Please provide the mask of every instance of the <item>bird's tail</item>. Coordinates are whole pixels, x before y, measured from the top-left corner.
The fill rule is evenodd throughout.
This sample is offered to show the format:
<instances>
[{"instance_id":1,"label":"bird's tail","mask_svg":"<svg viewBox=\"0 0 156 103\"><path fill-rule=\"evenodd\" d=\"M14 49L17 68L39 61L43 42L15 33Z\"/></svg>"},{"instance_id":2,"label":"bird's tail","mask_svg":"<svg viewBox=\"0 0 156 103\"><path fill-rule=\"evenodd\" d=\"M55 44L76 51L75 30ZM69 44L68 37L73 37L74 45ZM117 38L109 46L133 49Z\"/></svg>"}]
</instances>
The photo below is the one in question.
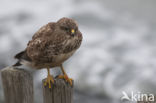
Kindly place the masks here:
<instances>
[{"instance_id":1,"label":"bird's tail","mask_svg":"<svg viewBox=\"0 0 156 103\"><path fill-rule=\"evenodd\" d=\"M21 58L22 60L24 55L25 55L25 51L23 51L19 53L14 56L15 59L19 59L18 60L14 65L11 66L20 66L23 65L19 62L21 62Z\"/></svg>"},{"instance_id":2,"label":"bird's tail","mask_svg":"<svg viewBox=\"0 0 156 103\"><path fill-rule=\"evenodd\" d=\"M13 66L12 64L13 67L17 66L21 66L22 65L19 60L18 62L17 60L17 64L16 62Z\"/></svg>"},{"instance_id":3,"label":"bird's tail","mask_svg":"<svg viewBox=\"0 0 156 103\"><path fill-rule=\"evenodd\" d=\"M25 52L26 51L23 51L19 53L14 56L15 59L21 59Z\"/></svg>"}]
</instances>

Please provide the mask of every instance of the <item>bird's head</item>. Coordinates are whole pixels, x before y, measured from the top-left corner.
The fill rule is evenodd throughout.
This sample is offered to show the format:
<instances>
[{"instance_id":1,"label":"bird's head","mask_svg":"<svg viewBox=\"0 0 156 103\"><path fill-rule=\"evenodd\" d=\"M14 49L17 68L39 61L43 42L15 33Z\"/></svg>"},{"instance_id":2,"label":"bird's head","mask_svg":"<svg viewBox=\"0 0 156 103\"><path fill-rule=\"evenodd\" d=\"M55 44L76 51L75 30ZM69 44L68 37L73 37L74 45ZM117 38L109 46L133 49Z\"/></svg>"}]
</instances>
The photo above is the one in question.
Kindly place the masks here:
<instances>
[{"instance_id":1,"label":"bird's head","mask_svg":"<svg viewBox=\"0 0 156 103\"><path fill-rule=\"evenodd\" d=\"M65 33L73 37L77 35L78 33L78 26L76 22L72 19L64 17L65 18L61 18L61 19L57 21L57 24L60 30L64 32L67 32Z\"/></svg>"}]
</instances>

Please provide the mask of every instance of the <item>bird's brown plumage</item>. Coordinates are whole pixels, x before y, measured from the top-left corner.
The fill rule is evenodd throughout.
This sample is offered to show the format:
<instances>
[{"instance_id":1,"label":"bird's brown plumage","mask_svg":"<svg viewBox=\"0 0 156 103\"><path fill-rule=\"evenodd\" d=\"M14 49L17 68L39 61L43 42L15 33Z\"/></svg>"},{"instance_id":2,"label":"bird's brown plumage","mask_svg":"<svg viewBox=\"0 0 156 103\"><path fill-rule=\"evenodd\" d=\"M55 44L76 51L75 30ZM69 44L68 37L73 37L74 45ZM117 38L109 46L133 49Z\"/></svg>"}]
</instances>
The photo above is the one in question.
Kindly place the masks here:
<instances>
[{"instance_id":1,"label":"bird's brown plumage","mask_svg":"<svg viewBox=\"0 0 156 103\"><path fill-rule=\"evenodd\" d=\"M67 18L63 18L56 22L52 22L42 27L33 35L32 40L30 40L23 54L27 56L26 59L22 58L22 56L18 54L16 55L21 62L21 63L26 61L28 65L38 69L49 67L52 67L59 66L73 54L80 46L82 39L82 35L80 31L79 32L77 24L74 20ZM72 35L70 31L70 29L74 29L75 30L75 34Z\"/></svg>"}]
</instances>

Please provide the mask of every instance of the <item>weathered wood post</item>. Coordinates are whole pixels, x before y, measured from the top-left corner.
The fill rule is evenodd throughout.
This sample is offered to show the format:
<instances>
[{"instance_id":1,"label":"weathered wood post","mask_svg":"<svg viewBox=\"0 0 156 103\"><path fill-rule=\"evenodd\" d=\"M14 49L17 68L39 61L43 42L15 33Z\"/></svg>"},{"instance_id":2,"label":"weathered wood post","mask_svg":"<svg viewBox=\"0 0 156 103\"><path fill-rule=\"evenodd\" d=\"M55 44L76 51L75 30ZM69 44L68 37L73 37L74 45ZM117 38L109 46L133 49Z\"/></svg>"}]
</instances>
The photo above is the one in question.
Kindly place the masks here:
<instances>
[{"instance_id":1,"label":"weathered wood post","mask_svg":"<svg viewBox=\"0 0 156 103\"><path fill-rule=\"evenodd\" d=\"M52 88L49 88L47 85L45 88L44 84L45 78L42 82L43 88L43 100L44 102L42 103L73 103L73 86L70 86L69 83L66 83L65 80L56 78L55 81L55 82L56 83L52 84Z\"/></svg>"},{"instance_id":2,"label":"weathered wood post","mask_svg":"<svg viewBox=\"0 0 156 103\"><path fill-rule=\"evenodd\" d=\"M26 71L22 69L17 69L13 67L9 67L2 69L1 74L2 78L2 82L4 91L5 103L33 103L33 79L29 72Z\"/></svg>"}]
</instances>

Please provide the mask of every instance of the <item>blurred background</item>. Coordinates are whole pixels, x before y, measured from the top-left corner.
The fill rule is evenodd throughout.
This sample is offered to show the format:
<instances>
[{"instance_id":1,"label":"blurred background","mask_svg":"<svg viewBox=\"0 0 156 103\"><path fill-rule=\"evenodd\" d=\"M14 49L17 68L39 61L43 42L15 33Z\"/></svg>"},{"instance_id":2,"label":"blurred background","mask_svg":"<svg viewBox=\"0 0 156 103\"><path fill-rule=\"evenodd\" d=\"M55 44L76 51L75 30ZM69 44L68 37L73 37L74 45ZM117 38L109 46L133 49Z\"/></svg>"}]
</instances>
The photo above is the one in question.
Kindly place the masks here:
<instances>
[{"instance_id":1,"label":"blurred background","mask_svg":"<svg viewBox=\"0 0 156 103\"><path fill-rule=\"evenodd\" d=\"M69 76L73 78L75 83L74 103L121 103L122 91L130 94L133 91L144 93L151 93L156 94L156 80L155 76L156 72L156 11L156 0L13 0L0 0L0 70L16 62L13 57L17 53L24 49L34 33L42 26L50 22L56 21L63 17L69 17L74 19L78 22L80 30L83 34L84 39L80 48L73 57L64 63L64 65ZM35 70L31 71L34 77L35 99L35 103L42 103L42 91L41 80L46 77L46 70ZM3 91L1 81L0 84L0 103L4 103ZM59 69L54 69L50 72L55 75L60 72Z\"/></svg>"}]
</instances>

